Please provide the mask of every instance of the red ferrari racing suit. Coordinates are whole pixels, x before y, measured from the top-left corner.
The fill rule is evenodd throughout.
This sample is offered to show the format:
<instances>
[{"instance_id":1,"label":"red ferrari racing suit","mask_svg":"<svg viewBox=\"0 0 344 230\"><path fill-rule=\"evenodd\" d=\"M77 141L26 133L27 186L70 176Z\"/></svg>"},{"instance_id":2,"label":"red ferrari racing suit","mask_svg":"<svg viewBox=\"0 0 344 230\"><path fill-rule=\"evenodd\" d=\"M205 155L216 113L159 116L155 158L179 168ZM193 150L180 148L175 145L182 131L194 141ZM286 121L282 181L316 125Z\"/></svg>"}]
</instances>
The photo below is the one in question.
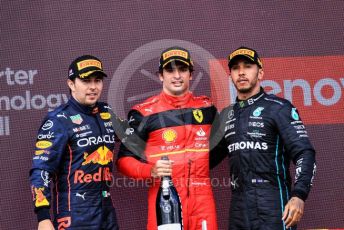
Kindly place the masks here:
<instances>
[{"instance_id":1,"label":"red ferrari racing suit","mask_svg":"<svg viewBox=\"0 0 344 230\"><path fill-rule=\"evenodd\" d=\"M203 220L207 221L207 230L217 230L216 212L212 189L209 176L209 138L211 126L217 112L211 101L206 96L196 97L190 92L181 97L176 97L170 96L162 92L161 94L151 97L141 104L135 105L128 115L129 127L126 132L127 136L122 140L117 163L119 171L125 175L133 178L142 179L151 179L151 170L155 163L164 155L168 155L169 159L174 161L172 168L172 179L181 199L182 207L182 213L184 229L201 229ZM149 189L148 198L148 220L147 229L152 230L157 230L156 211L155 206L157 193L160 185L160 180L155 180Z\"/></svg>"}]
</instances>

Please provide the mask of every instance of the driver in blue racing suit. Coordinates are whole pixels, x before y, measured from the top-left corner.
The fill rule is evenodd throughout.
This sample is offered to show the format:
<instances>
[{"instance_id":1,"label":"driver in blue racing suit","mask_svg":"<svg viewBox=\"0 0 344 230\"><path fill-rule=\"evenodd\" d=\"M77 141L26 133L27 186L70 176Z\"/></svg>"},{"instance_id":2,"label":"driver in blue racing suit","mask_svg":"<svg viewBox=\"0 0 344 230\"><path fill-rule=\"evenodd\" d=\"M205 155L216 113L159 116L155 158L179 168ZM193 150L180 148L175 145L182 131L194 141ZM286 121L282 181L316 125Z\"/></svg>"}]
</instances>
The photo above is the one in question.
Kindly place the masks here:
<instances>
[{"instance_id":1,"label":"driver in blue racing suit","mask_svg":"<svg viewBox=\"0 0 344 230\"><path fill-rule=\"evenodd\" d=\"M113 152L115 144L115 132L112 126L113 114L110 108L106 103L98 102L103 86L103 78L107 76L103 71L101 60L87 54L76 59L69 68L69 78L67 82L71 92L71 97L69 101L48 114L43 121L38 133L32 168L30 172L30 178L34 204L39 224L37 229L82 229L95 230L104 229L108 230L118 229L115 211L110 195L109 186L112 182ZM54 219L52 221L49 213L51 205L53 208ZM53 200L50 188L51 180L54 184Z\"/></svg>"}]
</instances>

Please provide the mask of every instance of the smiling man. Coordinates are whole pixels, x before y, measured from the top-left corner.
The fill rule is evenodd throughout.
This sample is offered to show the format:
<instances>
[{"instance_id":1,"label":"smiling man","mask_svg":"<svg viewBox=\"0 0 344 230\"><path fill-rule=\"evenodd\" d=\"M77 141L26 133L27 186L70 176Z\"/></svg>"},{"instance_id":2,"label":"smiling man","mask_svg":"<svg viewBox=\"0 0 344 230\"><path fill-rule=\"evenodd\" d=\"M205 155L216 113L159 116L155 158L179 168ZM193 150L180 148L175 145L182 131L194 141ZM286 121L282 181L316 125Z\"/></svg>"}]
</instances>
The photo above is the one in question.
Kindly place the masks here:
<instances>
[{"instance_id":1,"label":"smiling man","mask_svg":"<svg viewBox=\"0 0 344 230\"><path fill-rule=\"evenodd\" d=\"M33 199L38 220L38 230L69 229L102 229L113 230L118 229L116 216L109 191L112 178L113 158L113 152L115 144L115 133L110 120L111 116L114 115L106 103L98 102L103 88L103 78L107 76L99 59L90 55L84 55L73 61L69 68L67 83L71 93L71 97L68 102L48 114L43 121L38 133L32 168L30 172L30 176ZM54 218L50 218L50 209L52 200L54 204ZM50 181L54 183L53 200L50 190Z\"/></svg>"},{"instance_id":2,"label":"smiling man","mask_svg":"<svg viewBox=\"0 0 344 230\"><path fill-rule=\"evenodd\" d=\"M288 101L273 95L266 94L260 84L264 74L262 61L255 50L245 47L241 47L229 54L228 61L230 77L237 91L238 96L235 103L223 110L212 128L212 135L214 141L212 153L211 168L219 163L224 157L229 156L231 185L232 190L230 214L230 224L229 229L269 229L273 230L286 229L296 229L296 225L300 220L304 212L304 203L310 191L315 170L315 151L309 140L307 132L295 107ZM296 164L296 174L293 189L289 168L291 161Z\"/></svg>"},{"instance_id":3,"label":"smiling man","mask_svg":"<svg viewBox=\"0 0 344 230\"><path fill-rule=\"evenodd\" d=\"M121 146L117 163L119 171L130 177L140 179L155 179L149 189L148 202L148 219L147 230L157 230L156 209L155 203L160 182L159 178L163 176L172 176L172 179L181 199L184 230L199 230L206 224L208 230L217 230L215 205L209 175L209 137L211 125L216 114L216 109L208 98L204 96L196 97L191 93L189 88L194 66L191 60L189 51L180 47L172 47L163 51L160 58L159 73L159 78L162 83L162 92L158 95L151 97L144 102L134 106L128 115L129 124L134 132L130 132ZM160 159L165 155L169 157L169 161Z\"/></svg>"}]
</instances>

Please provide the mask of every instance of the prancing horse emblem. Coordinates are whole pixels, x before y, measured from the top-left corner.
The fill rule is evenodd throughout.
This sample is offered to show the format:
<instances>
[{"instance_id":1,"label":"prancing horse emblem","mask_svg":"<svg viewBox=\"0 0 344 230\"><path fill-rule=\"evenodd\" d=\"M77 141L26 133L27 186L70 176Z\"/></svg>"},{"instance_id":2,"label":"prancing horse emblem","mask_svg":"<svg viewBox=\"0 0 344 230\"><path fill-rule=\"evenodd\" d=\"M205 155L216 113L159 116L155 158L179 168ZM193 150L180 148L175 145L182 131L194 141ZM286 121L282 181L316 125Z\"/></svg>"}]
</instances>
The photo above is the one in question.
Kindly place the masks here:
<instances>
[{"instance_id":1,"label":"prancing horse emblem","mask_svg":"<svg viewBox=\"0 0 344 230\"><path fill-rule=\"evenodd\" d=\"M199 109L195 109L197 110L193 110L193 115L195 119L198 123L201 123L203 120L203 114L201 110Z\"/></svg>"}]
</instances>

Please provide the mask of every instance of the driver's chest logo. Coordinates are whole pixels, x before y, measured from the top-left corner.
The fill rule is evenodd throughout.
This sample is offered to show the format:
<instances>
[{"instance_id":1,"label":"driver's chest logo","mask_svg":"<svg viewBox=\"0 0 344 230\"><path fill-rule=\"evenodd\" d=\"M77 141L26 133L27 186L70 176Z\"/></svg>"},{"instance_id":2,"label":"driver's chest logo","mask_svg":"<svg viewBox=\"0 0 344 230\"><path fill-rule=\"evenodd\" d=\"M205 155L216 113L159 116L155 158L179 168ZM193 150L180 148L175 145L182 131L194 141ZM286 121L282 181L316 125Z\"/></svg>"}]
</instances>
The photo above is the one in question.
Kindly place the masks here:
<instances>
[{"instance_id":1,"label":"driver's chest logo","mask_svg":"<svg viewBox=\"0 0 344 230\"><path fill-rule=\"evenodd\" d=\"M201 110L199 109L195 109L197 110L193 110L193 115L195 119L198 123L201 123L203 120L203 114Z\"/></svg>"}]
</instances>

